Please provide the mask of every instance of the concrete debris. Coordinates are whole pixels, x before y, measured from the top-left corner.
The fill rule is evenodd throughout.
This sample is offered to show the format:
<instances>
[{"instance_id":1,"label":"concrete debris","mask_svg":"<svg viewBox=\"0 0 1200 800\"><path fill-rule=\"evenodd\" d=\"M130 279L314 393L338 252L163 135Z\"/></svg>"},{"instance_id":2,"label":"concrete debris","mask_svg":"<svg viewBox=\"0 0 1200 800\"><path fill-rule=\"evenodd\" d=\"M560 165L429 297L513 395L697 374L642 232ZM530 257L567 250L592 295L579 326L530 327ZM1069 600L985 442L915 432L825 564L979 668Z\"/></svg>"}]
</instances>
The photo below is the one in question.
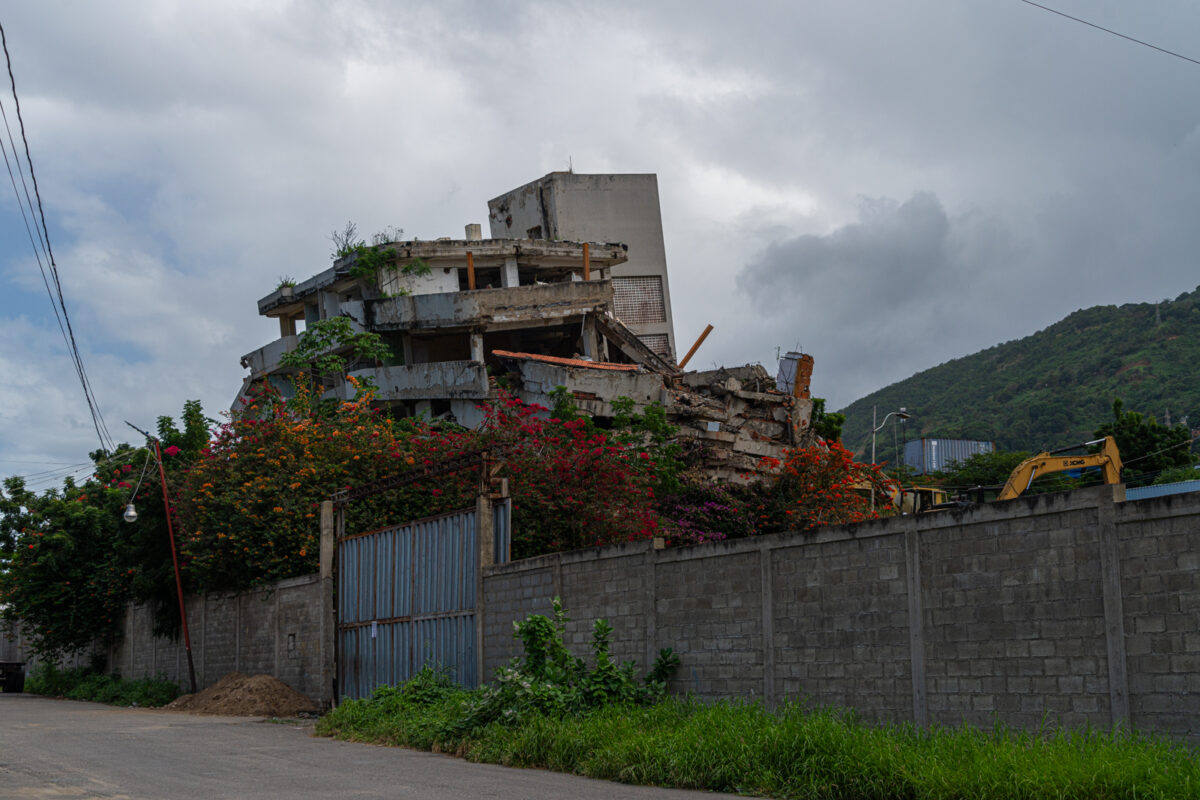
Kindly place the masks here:
<instances>
[{"instance_id":1,"label":"concrete debris","mask_svg":"<svg viewBox=\"0 0 1200 800\"><path fill-rule=\"evenodd\" d=\"M812 401L791 396L775 390L775 381L761 365L746 366L685 373L669 380L668 402L664 404L670 421L679 427L680 435L697 439L707 444L704 468L715 479L732 480L748 473L765 472L764 457L781 458L785 448L803 444L811 434Z\"/></svg>"},{"instance_id":2,"label":"concrete debris","mask_svg":"<svg viewBox=\"0 0 1200 800\"><path fill-rule=\"evenodd\" d=\"M679 429L679 435L705 444L704 468L714 479L732 480L766 471L763 457L781 458L785 448L803 444L810 435L812 400L793 397L776 390L774 380L761 365L754 365L666 375L630 365L601 363L502 351L492 351L510 371L511 384L522 401L547 406L552 405L551 392L560 385L568 388L581 412L601 418L614 416L612 401L625 396L631 399L639 413L652 403L663 404L669 421Z\"/></svg>"}]
</instances>

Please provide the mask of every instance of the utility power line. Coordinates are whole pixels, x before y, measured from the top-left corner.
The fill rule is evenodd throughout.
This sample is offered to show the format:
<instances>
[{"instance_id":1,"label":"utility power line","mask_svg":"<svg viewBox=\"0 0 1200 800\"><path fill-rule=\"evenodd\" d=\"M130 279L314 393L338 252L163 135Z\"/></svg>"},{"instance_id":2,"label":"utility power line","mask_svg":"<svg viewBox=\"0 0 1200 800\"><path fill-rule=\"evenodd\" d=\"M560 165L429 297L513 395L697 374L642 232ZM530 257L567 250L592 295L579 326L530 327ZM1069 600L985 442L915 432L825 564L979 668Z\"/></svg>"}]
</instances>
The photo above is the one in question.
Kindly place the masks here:
<instances>
[{"instance_id":1,"label":"utility power line","mask_svg":"<svg viewBox=\"0 0 1200 800\"><path fill-rule=\"evenodd\" d=\"M25 165L21 161L4 104L0 100L0 111L8 138L7 147L0 141L7 170L44 283L85 397L97 436L103 451L112 451L115 447L99 408L74 335L49 237L42 203L23 121L4 29L0 24L0 40L5 56L13 100L23 144ZM34 194L31 199L23 167L27 166ZM17 178L12 172L15 163L23 192L17 189ZM12 160L8 156L11 148Z\"/></svg>"},{"instance_id":2,"label":"utility power line","mask_svg":"<svg viewBox=\"0 0 1200 800\"><path fill-rule=\"evenodd\" d=\"M1029 0L1019 0L1029 5L1110 34L1132 42L1195 64L1200 65L1200 61L1178 53L1101 26Z\"/></svg>"}]
</instances>

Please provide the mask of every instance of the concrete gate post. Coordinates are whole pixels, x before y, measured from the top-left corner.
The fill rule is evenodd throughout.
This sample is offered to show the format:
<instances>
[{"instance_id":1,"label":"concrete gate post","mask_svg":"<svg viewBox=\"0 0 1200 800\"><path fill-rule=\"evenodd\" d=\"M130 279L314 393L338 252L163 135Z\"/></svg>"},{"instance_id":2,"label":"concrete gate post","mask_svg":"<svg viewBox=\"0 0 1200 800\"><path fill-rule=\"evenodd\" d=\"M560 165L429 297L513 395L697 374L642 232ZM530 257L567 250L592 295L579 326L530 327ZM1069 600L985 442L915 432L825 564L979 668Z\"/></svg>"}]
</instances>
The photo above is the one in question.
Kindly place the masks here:
<instances>
[{"instance_id":1,"label":"concrete gate post","mask_svg":"<svg viewBox=\"0 0 1200 800\"><path fill-rule=\"evenodd\" d=\"M326 708L337 702L335 647L336 643L336 611L334 605L334 564L337 534L333 500L322 501L320 509L320 542L319 571L321 606L319 613L320 625L320 676L321 696L318 701Z\"/></svg>"}]
</instances>

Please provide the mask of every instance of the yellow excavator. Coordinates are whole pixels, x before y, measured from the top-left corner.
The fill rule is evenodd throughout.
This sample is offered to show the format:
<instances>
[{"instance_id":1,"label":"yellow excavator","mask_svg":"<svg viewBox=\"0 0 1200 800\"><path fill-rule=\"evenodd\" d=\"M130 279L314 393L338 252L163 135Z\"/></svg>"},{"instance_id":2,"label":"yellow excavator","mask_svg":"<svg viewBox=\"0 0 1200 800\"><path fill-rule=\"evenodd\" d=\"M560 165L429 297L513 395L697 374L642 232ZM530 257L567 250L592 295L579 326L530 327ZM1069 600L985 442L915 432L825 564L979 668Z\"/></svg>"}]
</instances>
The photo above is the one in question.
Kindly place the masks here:
<instances>
[{"instance_id":1,"label":"yellow excavator","mask_svg":"<svg viewBox=\"0 0 1200 800\"><path fill-rule=\"evenodd\" d=\"M1092 467L1101 467L1106 484L1116 484L1121 482L1120 474L1122 467L1120 453L1113 437L1109 436L1102 439L1038 454L1024 461L1013 470L996 500L1009 500L1018 497L1027 490L1035 478L1040 475ZM1103 444L1100 453L1064 456L1060 454L1077 447Z\"/></svg>"}]
</instances>

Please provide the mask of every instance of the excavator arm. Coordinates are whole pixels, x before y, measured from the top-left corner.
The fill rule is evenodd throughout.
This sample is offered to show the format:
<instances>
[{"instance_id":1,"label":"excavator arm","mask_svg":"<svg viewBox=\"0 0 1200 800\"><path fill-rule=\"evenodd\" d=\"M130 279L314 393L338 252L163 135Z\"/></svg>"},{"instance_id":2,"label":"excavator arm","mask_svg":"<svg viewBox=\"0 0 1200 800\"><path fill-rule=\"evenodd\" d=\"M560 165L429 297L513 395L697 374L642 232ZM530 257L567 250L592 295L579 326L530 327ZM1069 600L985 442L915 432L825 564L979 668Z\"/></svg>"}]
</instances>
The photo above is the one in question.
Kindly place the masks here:
<instances>
[{"instance_id":1,"label":"excavator arm","mask_svg":"<svg viewBox=\"0 0 1200 800\"><path fill-rule=\"evenodd\" d=\"M1102 467L1105 483L1110 484L1120 483L1121 459L1114 437L1108 436L1103 439L1085 443L1086 445L1103 444L1100 453L1080 455L1060 455L1064 450L1043 452L1028 459L1015 467L996 500L1007 500L1017 498L1027 489L1034 479L1040 475L1090 467Z\"/></svg>"}]
</instances>

